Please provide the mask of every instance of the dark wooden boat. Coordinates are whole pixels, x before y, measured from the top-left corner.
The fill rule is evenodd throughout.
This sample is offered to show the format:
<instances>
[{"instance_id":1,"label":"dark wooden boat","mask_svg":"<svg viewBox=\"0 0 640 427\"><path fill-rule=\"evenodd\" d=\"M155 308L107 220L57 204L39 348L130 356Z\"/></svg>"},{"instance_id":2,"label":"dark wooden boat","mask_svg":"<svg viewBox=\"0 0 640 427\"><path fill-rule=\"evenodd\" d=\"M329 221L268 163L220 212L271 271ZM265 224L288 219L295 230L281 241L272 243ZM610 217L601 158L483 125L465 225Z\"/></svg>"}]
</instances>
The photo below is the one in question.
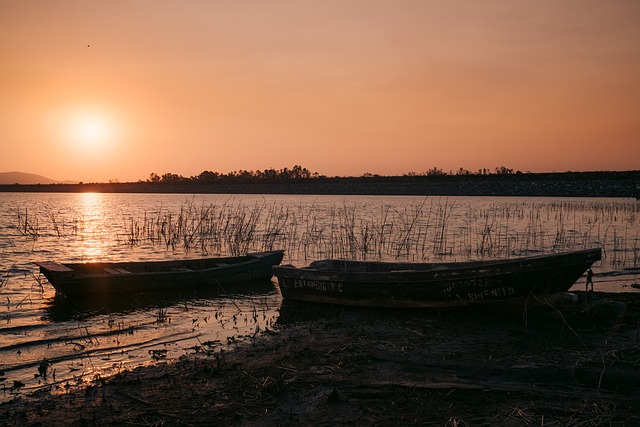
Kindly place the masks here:
<instances>
[{"instance_id":1,"label":"dark wooden boat","mask_svg":"<svg viewBox=\"0 0 640 427\"><path fill-rule=\"evenodd\" d=\"M272 267L280 263L283 257L283 250L258 253L250 253L243 256L144 262L113 262L77 263L37 262L41 272L56 290L57 294L70 297L94 294L110 293L129 294L144 292L155 292L203 286L219 286L237 283L244 283L273 277Z\"/></svg>"},{"instance_id":2,"label":"dark wooden boat","mask_svg":"<svg viewBox=\"0 0 640 427\"><path fill-rule=\"evenodd\" d=\"M600 248L580 251L502 260L442 263L397 263L336 260L323 260L314 262L304 269L291 266L275 266L273 269L284 299L310 302L372 307L450 307L476 305L491 303L536 302L567 291L594 262L601 259Z\"/></svg>"}]
</instances>

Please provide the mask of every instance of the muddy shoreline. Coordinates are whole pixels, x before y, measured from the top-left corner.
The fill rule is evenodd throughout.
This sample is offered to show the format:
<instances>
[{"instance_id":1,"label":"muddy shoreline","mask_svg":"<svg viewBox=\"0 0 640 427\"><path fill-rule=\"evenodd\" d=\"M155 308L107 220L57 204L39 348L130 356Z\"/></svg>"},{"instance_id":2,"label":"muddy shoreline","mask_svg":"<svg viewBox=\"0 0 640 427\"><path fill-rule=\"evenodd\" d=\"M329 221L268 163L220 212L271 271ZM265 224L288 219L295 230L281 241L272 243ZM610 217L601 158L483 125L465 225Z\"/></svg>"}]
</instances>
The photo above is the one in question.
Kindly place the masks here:
<instances>
[{"instance_id":1,"label":"muddy shoreline","mask_svg":"<svg viewBox=\"0 0 640 427\"><path fill-rule=\"evenodd\" d=\"M246 340L221 353L200 351L171 363L124 372L112 378L96 380L89 388L53 395L45 391L0 405L0 425L67 425L396 425L419 424L444 426L463 425L640 425L640 292L616 294L580 293L578 303L507 313L488 310L376 310L284 303L276 329ZM624 312L592 309L624 305Z\"/></svg>"}]
</instances>

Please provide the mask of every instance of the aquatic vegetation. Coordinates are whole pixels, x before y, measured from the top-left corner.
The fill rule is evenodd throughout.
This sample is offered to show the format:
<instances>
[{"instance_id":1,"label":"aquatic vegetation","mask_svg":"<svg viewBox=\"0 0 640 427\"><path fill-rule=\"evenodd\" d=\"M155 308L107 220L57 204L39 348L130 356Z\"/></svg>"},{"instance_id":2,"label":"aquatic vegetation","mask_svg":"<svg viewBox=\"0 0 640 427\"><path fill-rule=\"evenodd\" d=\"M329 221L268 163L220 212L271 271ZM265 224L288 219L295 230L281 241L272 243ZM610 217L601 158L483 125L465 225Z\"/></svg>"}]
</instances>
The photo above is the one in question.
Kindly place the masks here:
<instances>
[{"instance_id":1,"label":"aquatic vegetation","mask_svg":"<svg viewBox=\"0 0 640 427\"><path fill-rule=\"evenodd\" d=\"M123 245L133 248L163 248L174 253L219 254L237 255L250 251L285 249L288 262L302 262L322 258L368 259L425 261L436 260L464 260L515 256L539 252L557 252L594 247L603 247L603 264L613 269L637 268L640 263L640 226L638 222L640 208L636 202L624 203L593 199L586 200L554 199L506 199L502 202L483 203L467 198L416 198L409 203L391 204L386 200L378 206L373 198L362 202L353 197L337 203L302 202L285 204L277 200L269 201L266 197L256 203L230 197L217 202L196 204L193 200L172 209L162 207L153 212L145 211L140 215L122 212L122 226L113 228L112 235L105 245ZM45 235L65 239L85 239L90 237L85 219L79 221L77 212L68 218L58 212L47 212L42 219L25 209L17 209L15 228L24 236L35 239Z\"/></svg>"}]
</instances>

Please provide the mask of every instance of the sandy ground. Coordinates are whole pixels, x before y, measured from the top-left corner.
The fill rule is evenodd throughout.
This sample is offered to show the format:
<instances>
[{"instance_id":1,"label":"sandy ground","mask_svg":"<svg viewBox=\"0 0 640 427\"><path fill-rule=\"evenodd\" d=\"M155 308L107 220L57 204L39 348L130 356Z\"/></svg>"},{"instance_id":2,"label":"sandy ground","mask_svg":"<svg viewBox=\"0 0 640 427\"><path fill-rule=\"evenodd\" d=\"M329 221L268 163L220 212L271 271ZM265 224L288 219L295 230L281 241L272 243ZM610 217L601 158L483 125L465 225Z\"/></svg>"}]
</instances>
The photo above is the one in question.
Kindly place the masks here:
<instances>
[{"instance_id":1,"label":"sandy ground","mask_svg":"<svg viewBox=\"0 0 640 427\"><path fill-rule=\"evenodd\" d=\"M14 426L101 425L177 426L234 425L335 425L534 426L621 426L640 425L640 292L624 294L595 293L579 293L580 302L511 313L492 310L411 311L358 309L312 305L284 304L277 329L246 341L223 353L201 352L174 362L126 372L83 389L55 395L43 392L0 405L0 425Z\"/></svg>"}]
</instances>

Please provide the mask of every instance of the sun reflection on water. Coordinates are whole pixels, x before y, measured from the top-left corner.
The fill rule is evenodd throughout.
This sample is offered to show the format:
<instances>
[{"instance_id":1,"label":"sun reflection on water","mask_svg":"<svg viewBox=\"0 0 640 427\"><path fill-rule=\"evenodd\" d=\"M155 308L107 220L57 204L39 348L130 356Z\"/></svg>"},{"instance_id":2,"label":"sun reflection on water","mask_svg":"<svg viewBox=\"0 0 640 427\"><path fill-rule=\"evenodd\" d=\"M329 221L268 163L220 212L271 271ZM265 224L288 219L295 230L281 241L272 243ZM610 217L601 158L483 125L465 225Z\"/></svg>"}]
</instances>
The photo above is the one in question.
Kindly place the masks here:
<instances>
[{"instance_id":1,"label":"sun reflection on water","mask_svg":"<svg viewBox=\"0 0 640 427\"><path fill-rule=\"evenodd\" d=\"M79 212L83 219L84 228L80 245L80 254L83 262L103 261L109 253L110 241L109 237L102 226L102 222L106 215L105 199L103 193L86 192L88 193L77 193L78 201L77 205Z\"/></svg>"}]
</instances>

